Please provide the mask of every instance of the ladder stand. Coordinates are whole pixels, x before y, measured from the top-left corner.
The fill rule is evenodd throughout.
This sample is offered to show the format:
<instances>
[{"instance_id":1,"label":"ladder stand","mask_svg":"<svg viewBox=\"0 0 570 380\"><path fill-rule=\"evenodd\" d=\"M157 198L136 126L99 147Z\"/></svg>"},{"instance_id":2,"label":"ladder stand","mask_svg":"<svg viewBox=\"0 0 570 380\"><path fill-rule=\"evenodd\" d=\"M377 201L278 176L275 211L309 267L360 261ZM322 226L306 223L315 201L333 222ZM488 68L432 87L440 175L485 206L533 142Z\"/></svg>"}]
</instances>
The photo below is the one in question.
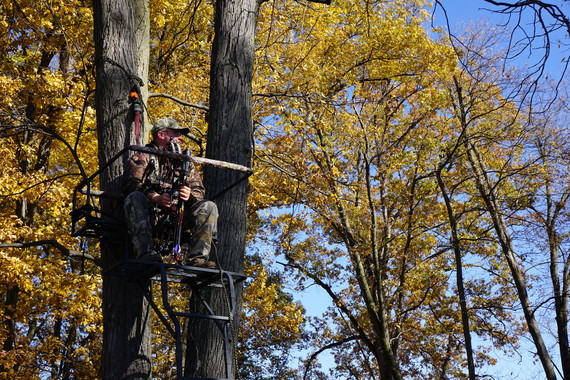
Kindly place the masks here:
<instances>
[{"instance_id":1,"label":"ladder stand","mask_svg":"<svg viewBox=\"0 0 570 380\"><path fill-rule=\"evenodd\" d=\"M128 277L130 281L137 282L142 286L142 282L150 279L160 284L161 301L165 313L157 306L152 293L152 286L144 287L143 294L176 343L176 364L177 380L219 380L234 379L231 346L233 342L231 322L236 318L236 304L235 285L247 279L244 274L215 269L211 269L152 262L132 259L122 261L106 271L104 275ZM124 234L124 222L119 218L104 212L100 204L101 199L119 204L124 200L121 193L94 190L92 186L96 179L114 162L128 152L142 152L236 171L244 173L241 177L212 198L216 198L252 175L253 171L245 166L206 158L190 156L174 152L159 150L141 146L131 145L121 150L112 157L92 175L83 179L76 187L72 199L73 208L71 212L72 226L72 236L101 239L107 234L116 234L119 230ZM226 372L226 378L219 379L207 378L182 378L183 371L181 318L213 320L223 335ZM192 291L192 296L199 299L206 312L202 313L183 312L174 310L170 301L172 283L186 283ZM228 302L227 315L218 315L210 306L199 291L206 288L217 288L224 292Z\"/></svg>"},{"instance_id":2,"label":"ladder stand","mask_svg":"<svg viewBox=\"0 0 570 380\"><path fill-rule=\"evenodd\" d=\"M127 277L133 281L146 280L150 279L160 284L161 301L166 314L161 311L154 299L151 286L144 288L144 296L175 341L175 351L177 380L234 380L234 374L231 348L233 343L231 322L236 318L236 304L235 285L245 280L246 276L240 273L224 271L219 269L211 269L145 261L132 259L123 261L109 269L105 274L110 275ZM223 337L226 378L205 378L183 377L183 359L181 318L200 319L212 320L218 327ZM197 297L207 312L203 313L193 313L186 311L175 311L170 302L170 286L173 282L187 284L192 291L192 296ZM227 294L228 305L227 315L221 315L215 312L203 297L200 291L206 287L219 289Z\"/></svg>"}]
</instances>

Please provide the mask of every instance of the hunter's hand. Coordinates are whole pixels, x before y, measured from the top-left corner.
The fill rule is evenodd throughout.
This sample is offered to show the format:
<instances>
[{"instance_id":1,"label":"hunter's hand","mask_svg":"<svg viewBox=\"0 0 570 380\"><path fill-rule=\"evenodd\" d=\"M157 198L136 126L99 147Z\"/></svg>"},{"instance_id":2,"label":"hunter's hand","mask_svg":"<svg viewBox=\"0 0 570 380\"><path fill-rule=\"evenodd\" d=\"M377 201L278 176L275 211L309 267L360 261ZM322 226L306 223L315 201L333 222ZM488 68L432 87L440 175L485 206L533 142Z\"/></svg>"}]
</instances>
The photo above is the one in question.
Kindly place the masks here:
<instances>
[{"instance_id":1,"label":"hunter's hand","mask_svg":"<svg viewBox=\"0 0 570 380\"><path fill-rule=\"evenodd\" d=\"M167 208L171 206L171 195L167 192L160 194L155 194L152 198L151 200L156 204L162 207Z\"/></svg>"},{"instance_id":2,"label":"hunter's hand","mask_svg":"<svg viewBox=\"0 0 570 380\"><path fill-rule=\"evenodd\" d=\"M191 188L187 186L181 186L179 190L180 198L180 199L184 201L188 201L190 199L191 193Z\"/></svg>"}]
</instances>

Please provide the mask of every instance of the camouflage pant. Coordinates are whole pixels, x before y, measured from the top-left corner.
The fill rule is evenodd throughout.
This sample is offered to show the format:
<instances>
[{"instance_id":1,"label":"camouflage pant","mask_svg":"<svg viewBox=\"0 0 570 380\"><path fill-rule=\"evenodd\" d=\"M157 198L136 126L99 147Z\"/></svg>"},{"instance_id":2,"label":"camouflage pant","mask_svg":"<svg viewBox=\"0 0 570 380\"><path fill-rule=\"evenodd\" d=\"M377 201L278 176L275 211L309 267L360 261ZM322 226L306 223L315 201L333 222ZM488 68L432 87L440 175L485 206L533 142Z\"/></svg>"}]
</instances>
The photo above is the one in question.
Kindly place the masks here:
<instances>
[{"instance_id":1,"label":"camouflage pant","mask_svg":"<svg viewBox=\"0 0 570 380\"><path fill-rule=\"evenodd\" d=\"M184 218L183 227L184 231L190 232L189 240L186 242L188 252L187 257L200 257L208 259L212 242L217 240L217 228L218 210L215 202L204 200L196 203L184 212Z\"/></svg>"},{"instance_id":2,"label":"camouflage pant","mask_svg":"<svg viewBox=\"0 0 570 380\"><path fill-rule=\"evenodd\" d=\"M197 202L185 210L183 217L182 229L184 230L182 245L187 251L186 257L200 257L208 259L212 243L217 237L217 226L218 210L216 204L210 201L205 200ZM140 257L156 250L153 238L153 224L155 212L153 203L141 192L134 191L125 198L124 207L125 219L132 242L136 257Z\"/></svg>"}]
</instances>

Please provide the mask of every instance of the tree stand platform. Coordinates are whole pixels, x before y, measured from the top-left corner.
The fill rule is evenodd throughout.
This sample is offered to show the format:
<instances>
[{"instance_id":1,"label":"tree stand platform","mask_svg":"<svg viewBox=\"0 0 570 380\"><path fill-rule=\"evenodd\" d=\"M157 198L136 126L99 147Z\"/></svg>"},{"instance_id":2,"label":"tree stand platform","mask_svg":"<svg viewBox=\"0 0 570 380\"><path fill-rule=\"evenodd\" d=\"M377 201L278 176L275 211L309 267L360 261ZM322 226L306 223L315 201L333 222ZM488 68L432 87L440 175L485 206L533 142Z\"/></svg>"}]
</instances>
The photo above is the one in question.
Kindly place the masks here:
<instances>
[{"instance_id":1,"label":"tree stand platform","mask_svg":"<svg viewBox=\"0 0 570 380\"><path fill-rule=\"evenodd\" d=\"M130 278L134 281L150 279L159 283L161 292L162 304L166 314L160 310L153 297L152 286L145 287L144 292L145 297L159 318L176 342L176 371L178 380L234 380L233 359L231 348L233 343L231 324L236 317L236 303L235 284L242 282L247 278L244 274L216 269L211 269L137 260L122 261L108 270L105 275L121 276ZM183 377L183 366L182 331L180 318L194 318L212 320L218 327L223 337L226 374L226 378L205 378ZM203 313L197 313L174 311L170 301L172 294L169 286L173 283L179 283L187 285L193 297L197 297L207 312ZM199 291L205 288L217 288L225 292L228 302L228 315L219 315L215 313Z\"/></svg>"}]
</instances>

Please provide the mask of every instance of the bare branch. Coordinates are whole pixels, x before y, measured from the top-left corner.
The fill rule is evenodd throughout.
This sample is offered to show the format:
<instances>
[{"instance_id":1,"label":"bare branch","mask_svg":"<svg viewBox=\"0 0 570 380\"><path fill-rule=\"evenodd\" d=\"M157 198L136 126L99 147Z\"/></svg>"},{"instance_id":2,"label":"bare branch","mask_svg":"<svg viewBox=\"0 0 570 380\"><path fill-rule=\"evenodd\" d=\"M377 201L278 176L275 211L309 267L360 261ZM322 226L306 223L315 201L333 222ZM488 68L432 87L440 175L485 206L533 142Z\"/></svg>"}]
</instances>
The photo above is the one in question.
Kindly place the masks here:
<instances>
[{"instance_id":1,"label":"bare branch","mask_svg":"<svg viewBox=\"0 0 570 380\"><path fill-rule=\"evenodd\" d=\"M558 6L538 0L530 0L511 2L488 0L483 1L503 8L493 12L508 14L515 12L520 12L521 9L528 8L532 9L540 20L544 19L541 12L546 11L548 15L556 21L554 28L561 27L565 28L570 38L570 20ZM549 31L544 28L545 33Z\"/></svg>"},{"instance_id":2,"label":"bare branch","mask_svg":"<svg viewBox=\"0 0 570 380\"><path fill-rule=\"evenodd\" d=\"M342 298L333 290L331 286L325 283L319 276L312 273L306 268L304 267L287 252L283 253L288 261L288 263L278 263L286 267L291 267L296 269L305 275L328 294L332 301L342 312L349 319L352 326L359 334L360 339L366 342L367 346L373 344L369 337L365 333L358 319L346 305Z\"/></svg>"},{"instance_id":3,"label":"bare branch","mask_svg":"<svg viewBox=\"0 0 570 380\"><path fill-rule=\"evenodd\" d=\"M535 50L540 51L537 59L529 64L529 70L515 92L521 95L521 101L528 99L529 104L533 105L539 82L545 75L548 62L552 60L552 41L556 40L556 34L561 30L565 31L565 37L570 38L570 20L559 6L539 0L507 1L484 0L495 7L482 8L487 11L508 16L508 20L499 26L507 28L511 31L505 31L508 37L504 62L512 61L524 54L536 56ZM466 48L461 39L452 32L449 21L448 15L441 0L436 0L433 13L439 8L443 13L450 41L455 50L462 50ZM557 95L558 88L568 68L570 57L566 57L562 67L557 86L556 85L554 96ZM544 108L548 108L551 103L547 103ZM523 16L530 15L530 19Z\"/></svg>"},{"instance_id":4,"label":"bare branch","mask_svg":"<svg viewBox=\"0 0 570 380\"><path fill-rule=\"evenodd\" d=\"M197 104L187 102L172 95L163 93L149 93L148 97L151 98L156 97L160 97L169 99L174 101L182 105L194 108L200 109L205 111L209 111L209 107Z\"/></svg>"},{"instance_id":5,"label":"bare branch","mask_svg":"<svg viewBox=\"0 0 570 380\"><path fill-rule=\"evenodd\" d=\"M359 335L354 335L328 344L322 347L312 354L307 361L305 365L305 370L304 374L303 379L307 379L309 370L312 362L316 359L318 355L327 350L331 349L335 347L341 346L346 343L353 341L357 341L366 337Z\"/></svg>"},{"instance_id":6,"label":"bare branch","mask_svg":"<svg viewBox=\"0 0 570 380\"><path fill-rule=\"evenodd\" d=\"M48 183L50 184L62 178L69 176L79 176L82 174L78 173L66 173L64 174L49 178L39 182L33 184L16 192L7 194L1 194L0 192L0 198L13 196L20 195L34 188L43 184Z\"/></svg>"}]
</instances>

